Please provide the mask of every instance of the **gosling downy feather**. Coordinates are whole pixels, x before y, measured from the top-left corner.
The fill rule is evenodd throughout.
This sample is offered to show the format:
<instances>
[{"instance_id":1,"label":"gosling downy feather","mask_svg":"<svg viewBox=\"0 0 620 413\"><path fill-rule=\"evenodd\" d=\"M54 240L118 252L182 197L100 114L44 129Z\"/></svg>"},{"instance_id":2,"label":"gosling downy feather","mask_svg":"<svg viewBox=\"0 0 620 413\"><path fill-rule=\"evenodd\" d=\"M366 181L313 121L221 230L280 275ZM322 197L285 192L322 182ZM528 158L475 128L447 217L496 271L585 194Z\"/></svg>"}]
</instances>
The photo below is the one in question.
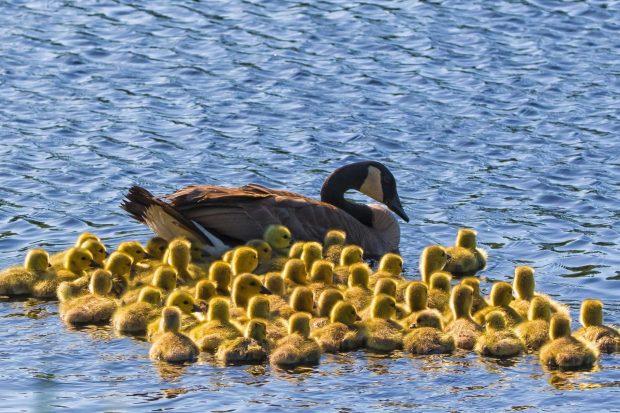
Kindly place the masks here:
<instances>
[{"instance_id":1,"label":"gosling downy feather","mask_svg":"<svg viewBox=\"0 0 620 413\"><path fill-rule=\"evenodd\" d=\"M160 291L151 287L143 287L140 292L137 302L118 308L112 318L112 325L116 331L126 334L142 334L146 332L148 324L157 318L160 311L162 297Z\"/></svg>"},{"instance_id":2,"label":"gosling downy feather","mask_svg":"<svg viewBox=\"0 0 620 413\"><path fill-rule=\"evenodd\" d=\"M379 352L389 352L401 348L403 344L402 329L401 325L391 319L396 315L396 303L393 297L383 295L378 295L373 298L371 305L371 319L360 323L361 334L363 335L366 348Z\"/></svg>"},{"instance_id":3,"label":"gosling downy feather","mask_svg":"<svg viewBox=\"0 0 620 413\"><path fill-rule=\"evenodd\" d=\"M345 300L351 302L358 312L370 305L373 295L373 291L368 286L369 279L371 271L367 264L363 263L358 263L350 266L348 283L348 287L344 292Z\"/></svg>"},{"instance_id":4,"label":"gosling downy feather","mask_svg":"<svg viewBox=\"0 0 620 413\"><path fill-rule=\"evenodd\" d=\"M569 370L590 369L598 359L598 351L593 347L578 339L571 335L570 324L570 319L562 314L556 314L551 318L549 332L551 341L543 346L540 351L540 363L548 367L564 370Z\"/></svg>"},{"instance_id":5,"label":"gosling downy feather","mask_svg":"<svg viewBox=\"0 0 620 413\"><path fill-rule=\"evenodd\" d=\"M523 322L515 327L515 333L520 338L527 350L531 352L539 350L549 339L549 322L551 315L549 303L544 299L540 297L535 297L531 300L528 315L528 321Z\"/></svg>"},{"instance_id":6,"label":"gosling downy feather","mask_svg":"<svg viewBox=\"0 0 620 413\"><path fill-rule=\"evenodd\" d=\"M446 248L446 252L450 255L451 259L445 265L444 270L451 273L455 277L473 276L479 271L486 267L487 255L483 249L477 247L477 240L476 242L477 233L472 229L462 228L458 230L455 245Z\"/></svg>"},{"instance_id":7,"label":"gosling downy feather","mask_svg":"<svg viewBox=\"0 0 620 413\"><path fill-rule=\"evenodd\" d=\"M349 303L342 301L338 301L333 307L330 316L330 323L318 329L313 330L311 335L317 342L323 352L332 353L336 353L340 351L354 351L364 346L364 337L361 333L356 323L359 319L354 307Z\"/></svg>"},{"instance_id":8,"label":"gosling downy feather","mask_svg":"<svg viewBox=\"0 0 620 413\"><path fill-rule=\"evenodd\" d=\"M474 349L479 355L500 358L511 357L519 355L524 351L523 345L519 339L512 330L506 328L506 323L504 315L501 311L492 311L485 315L485 332L479 338Z\"/></svg>"},{"instance_id":9,"label":"gosling downy feather","mask_svg":"<svg viewBox=\"0 0 620 413\"><path fill-rule=\"evenodd\" d=\"M243 337L238 337L234 339L225 341L220 345L216 354L216 358L224 364L254 364L261 363L266 360L268 355L267 334L267 327L264 322L257 320L250 320L245 329Z\"/></svg>"},{"instance_id":10,"label":"gosling downy feather","mask_svg":"<svg viewBox=\"0 0 620 413\"><path fill-rule=\"evenodd\" d=\"M62 302L60 306L60 314L63 321L68 324L77 325L108 323L117 307L116 302L109 296L112 286L112 282L110 274L104 270L96 270L91 277L89 287L89 294L70 300Z\"/></svg>"},{"instance_id":11,"label":"gosling downy feather","mask_svg":"<svg viewBox=\"0 0 620 413\"><path fill-rule=\"evenodd\" d=\"M32 295L34 286L37 282L43 278L51 277L55 278L55 274L49 267L49 256L47 252L41 249L33 249L28 251L24 261L24 265L10 268L3 270L0 274L0 295L16 296L23 295Z\"/></svg>"},{"instance_id":12,"label":"gosling downy feather","mask_svg":"<svg viewBox=\"0 0 620 413\"><path fill-rule=\"evenodd\" d=\"M453 315L453 319L446 327L445 331L450 334L454 339L456 347L467 350L472 350L481 334L482 334L482 327L474 321L471 315L471 311L473 300L473 290L469 287L465 285L456 285L452 291L450 299L450 307Z\"/></svg>"},{"instance_id":13,"label":"gosling downy feather","mask_svg":"<svg viewBox=\"0 0 620 413\"><path fill-rule=\"evenodd\" d=\"M413 354L423 355L432 354L449 354L453 352L455 348L455 343L453 337L449 334L442 332L442 325L441 318L438 312L434 310L425 310L418 313L413 328L403 339L403 349Z\"/></svg>"},{"instance_id":14,"label":"gosling downy feather","mask_svg":"<svg viewBox=\"0 0 620 413\"><path fill-rule=\"evenodd\" d=\"M161 313L159 329L163 332L154 342L149 352L150 359L159 360L171 363L179 363L193 360L199 355L199 350L190 338L180 332L181 320L181 313L177 307L165 307Z\"/></svg>"},{"instance_id":15,"label":"gosling downy feather","mask_svg":"<svg viewBox=\"0 0 620 413\"><path fill-rule=\"evenodd\" d=\"M358 204L345 200L344 193L350 189L355 189L384 204L407 222L408 218L403 209L397 191L395 178L383 164L371 160L347 165L337 169L326 180L321 191L321 201L290 192L272 189L253 184L237 188L230 188L207 185L187 187L160 199L142 188L135 186L131 188L121 206L137 220L147 225L160 236L167 239L182 235L201 245L210 255L219 256L232 246L242 244L251 239L261 238L268 225L280 224L289 228L294 238L321 242L325 233L332 228L346 231L348 240L363 247L369 257L378 257L387 252L397 251L400 239L399 221L383 206Z\"/></svg>"},{"instance_id":16,"label":"gosling downy feather","mask_svg":"<svg viewBox=\"0 0 620 413\"><path fill-rule=\"evenodd\" d=\"M310 330L310 316L305 313L294 313L289 320L289 334L278 342L277 346L271 354L269 359L272 364L279 367L290 368L301 365L314 365L319 363L321 351L315 340L309 338Z\"/></svg>"},{"instance_id":17,"label":"gosling downy feather","mask_svg":"<svg viewBox=\"0 0 620 413\"><path fill-rule=\"evenodd\" d=\"M226 340L234 339L242 335L241 331L230 320L230 309L228 301L223 298L217 297L210 300L208 312L207 321L201 323L192 329L189 335L195 342L201 350L213 353L217 351L219 346Z\"/></svg>"}]
</instances>

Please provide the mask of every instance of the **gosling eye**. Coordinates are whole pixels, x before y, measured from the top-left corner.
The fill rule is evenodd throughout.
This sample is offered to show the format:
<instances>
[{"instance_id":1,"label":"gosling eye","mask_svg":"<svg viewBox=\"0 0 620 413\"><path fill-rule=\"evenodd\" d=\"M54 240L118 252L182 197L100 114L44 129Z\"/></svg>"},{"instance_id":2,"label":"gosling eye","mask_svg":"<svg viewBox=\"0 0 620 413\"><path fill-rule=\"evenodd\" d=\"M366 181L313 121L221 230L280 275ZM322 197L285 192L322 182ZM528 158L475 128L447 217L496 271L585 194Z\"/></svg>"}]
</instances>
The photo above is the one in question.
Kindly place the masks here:
<instances>
[{"instance_id":1,"label":"gosling eye","mask_svg":"<svg viewBox=\"0 0 620 413\"><path fill-rule=\"evenodd\" d=\"M285 239L288 239L290 237L287 235L283 235L284 240Z\"/></svg>"},{"instance_id":2,"label":"gosling eye","mask_svg":"<svg viewBox=\"0 0 620 413\"><path fill-rule=\"evenodd\" d=\"M165 246L164 248L163 246L158 249L163 252L164 250L165 252Z\"/></svg>"},{"instance_id":3,"label":"gosling eye","mask_svg":"<svg viewBox=\"0 0 620 413\"><path fill-rule=\"evenodd\" d=\"M266 253L268 252L268 249L267 250L266 248L262 250Z\"/></svg>"},{"instance_id":4,"label":"gosling eye","mask_svg":"<svg viewBox=\"0 0 620 413\"><path fill-rule=\"evenodd\" d=\"M141 254L142 252L140 250L136 250L136 254Z\"/></svg>"},{"instance_id":5,"label":"gosling eye","mask_svg":"<svg viewBox=\"0 0 620 413\"><path fill-rule=\"evenodd\" d=\"M190 303L188 302L187 300L182 303L186 305Z\"/></svg>"},{"instance_id":6,"label":"gosling eye","mask_svg":"<svg viewBox=\"0 0 620 413\"><path fill-rule=\"evenodd\" d=\"M81 260L85 260L86 258L85 257L81 257Z\"/></svg>"},{"instance_id":7,"label":"gosling eye","mask_svg":"<svg viewBox=\"0 0 620 413\"><path fill-rule=\"evenodd\" d=\"M103 253L104 252L103 249L99 249L98 251L99 253Z\"/></svg>"}]
</instances>

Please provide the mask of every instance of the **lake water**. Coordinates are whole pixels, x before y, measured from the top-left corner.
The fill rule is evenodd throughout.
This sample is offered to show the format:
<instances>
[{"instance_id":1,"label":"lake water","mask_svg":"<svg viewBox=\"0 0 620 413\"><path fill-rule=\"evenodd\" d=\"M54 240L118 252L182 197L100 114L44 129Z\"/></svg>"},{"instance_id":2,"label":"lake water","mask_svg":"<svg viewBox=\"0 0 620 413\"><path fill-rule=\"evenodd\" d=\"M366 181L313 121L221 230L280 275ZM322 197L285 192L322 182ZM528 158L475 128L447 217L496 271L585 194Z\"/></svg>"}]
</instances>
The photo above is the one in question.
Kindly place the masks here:
<instances>
[{"instance_id":1,"label":"lake water","mask_svg":"<svg viewBox=\"0 0 620 413\"><path fill-rule=\"evenodd\" d=\"M606 322L620 324L620 198L620 2L616 1L249 1L187 1L143 2L124 0L68 2L64 1L0 1L0 266L18 264L28 248L39 246L55 251L71 245L79 232L94 231L111 247L123 240L149 238L149 229L129 219L118 206L128 186L137 183L160 195L189 184L208 183L234 186L254 182L317 197L323 180L330 171L352 160L375 159L387 164L398 179L399 192L412 222L402 225L401 247L409 276L416 277L419 252L429 243L452 244L458 226L474 226L490 256L483 286L486 293L492 280L510 280L516 264L535 266L538 289L569 305L576 321L580 299L592 297L604 300ZM619 409L620 356L605 356L593 372L557 374L544 371L532 355L503 363L466 354L443 357L378 356L361 352L323 357L318 367L283 373L266 366L221 368L207 358L186 367L159 365L148 360L148 343L113 335L108 328L66 329L58 319L56 302L0 302L0 411L283 411L317 409L324 411L473 410L477 411Z\"/></svg>"}]
</instances>

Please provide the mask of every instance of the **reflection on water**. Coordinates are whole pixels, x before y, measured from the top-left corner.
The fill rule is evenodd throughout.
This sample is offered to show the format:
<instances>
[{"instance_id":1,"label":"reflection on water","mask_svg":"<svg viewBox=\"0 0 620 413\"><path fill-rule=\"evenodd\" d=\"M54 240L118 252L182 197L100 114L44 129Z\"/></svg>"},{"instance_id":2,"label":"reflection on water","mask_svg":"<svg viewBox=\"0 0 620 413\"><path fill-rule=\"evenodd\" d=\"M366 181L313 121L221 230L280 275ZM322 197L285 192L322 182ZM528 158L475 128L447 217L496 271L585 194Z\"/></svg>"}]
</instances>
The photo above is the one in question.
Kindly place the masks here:
<instances>
[{"instance_id":1,"label":"reflection on water","mask_svg":"<svg viewBox=\"0 0 620 413\"><path fill-rule=\"evenodd\" d=\"M620 270L619 162L619 118L620 84L617 80L620 8L616 2L503 1L379 2L294 1L196 2L54 2L31 0L2 3L0 26L0 267L20 263L27 248L38 246L54 251L70 246L79 231L97 232L109 248L127 239L146 240L150 231L127 217L117 206L127 188L135 183L161 194L195 183L236 185L254 182L316 196L327 173L347 162L370 158L384 161L398 179L399 193L412 222L402 225L401 248L408 276L417 277L419 251L429 243L451 244L459 225L477 228L481 246L489 251L489 266L481 275L484 294L492 281L511 280L515 264L536 267L537 289L568 305L575 321L580 300L594 296L605 301L605 322L620 324L620 302L616 293ZM523 410L532 405L542 410L579 410L596 400L599 409L617 409L615 396L620 378L618 357L603 357L594 372L567 373L543 371L534 356L505 360L484 359L468 352L446 357L417 357L360 352L324 357L319 367L286 371L264 366L221 366L208 356L191 365L169 366L151 363L144 339L114 335L105 326L73 330L60 323L55 302L0 299L0 409L46 411L53 409L129 411L160 410L273 411L306 408L349 411L394 410L423 406L425 410Z\"/></svg>"}]
</instances>

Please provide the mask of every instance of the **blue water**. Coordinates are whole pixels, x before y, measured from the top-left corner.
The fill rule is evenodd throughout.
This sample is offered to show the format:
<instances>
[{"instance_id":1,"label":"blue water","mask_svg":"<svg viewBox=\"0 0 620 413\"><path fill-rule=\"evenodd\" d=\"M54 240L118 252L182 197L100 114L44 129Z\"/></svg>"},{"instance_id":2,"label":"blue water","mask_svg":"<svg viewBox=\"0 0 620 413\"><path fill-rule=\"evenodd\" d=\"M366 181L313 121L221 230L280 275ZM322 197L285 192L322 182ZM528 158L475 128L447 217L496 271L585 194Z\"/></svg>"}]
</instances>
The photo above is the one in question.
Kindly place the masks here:
<instances>
[{"instance_id":1,"label":"blue water","mask_svg":"<svg viewBox=\"0 0 620 413\"><path fill-rule=\"evenodd\" d=\"M515 264L534 265L539 289L568 304L575 319L580 300L590 297L604 299L607 323L620 323L620 235L620 1L306 1L182 1L142 2L126 0L64 2L0 0L0 267L16 264L29 247L42 246L52 251L68 247L80 231L96 231L110 247L125 239L147 240L150 231L131 220L117 207L127 187L136 183L162 195L188 184L210 183L234 186L254 182L317 197L325 175L347 162L368 158L383 161L394 172L411 223L402 225L402 250L410 277L415 277L419 252L429 243L450 244L459 225L477 228L481 245L489 251L489 266L482 275L487 281L510 280ZM323 358L319 367L283 373L268 366L222 368L206 358L185 368L154 364L148 358L148 343L113 335L108 328L69 330L60 323L55 302L0 302L0 411L102 410L113 411L295 410L311 408L335 411L394 411L422 406L426 410L562 410L619 409L620 357L604 356L595 371L567 374L547 373L532 355L505 363L466 354L444 357L377 356L360 352Z\"/></svg>"}]
</instances>

